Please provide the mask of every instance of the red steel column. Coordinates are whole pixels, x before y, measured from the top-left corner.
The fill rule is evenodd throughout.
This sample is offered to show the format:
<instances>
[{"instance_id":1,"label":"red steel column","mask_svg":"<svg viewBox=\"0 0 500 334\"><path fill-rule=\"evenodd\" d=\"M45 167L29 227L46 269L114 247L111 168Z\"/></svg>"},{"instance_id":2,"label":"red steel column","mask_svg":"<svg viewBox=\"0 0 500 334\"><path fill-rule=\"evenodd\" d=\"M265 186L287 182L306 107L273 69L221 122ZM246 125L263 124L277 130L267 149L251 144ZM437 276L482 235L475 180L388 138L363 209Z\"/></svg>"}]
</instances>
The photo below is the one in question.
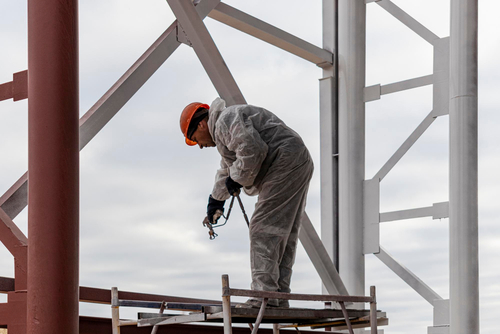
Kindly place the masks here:
<instances>
[{"instance_id":1,"label":"red steel column","mask_svg":"<svg viewBox=\"0 0 500 334\"><path fill-rule=\"evenodd\" d=\"M27 333L32 334L63 333L68 334L78 334L79 248L79 123L78 54L78 0L28 0L28 70L29 149L28 242L28 262Z\"/></svg>"}]
</instances>

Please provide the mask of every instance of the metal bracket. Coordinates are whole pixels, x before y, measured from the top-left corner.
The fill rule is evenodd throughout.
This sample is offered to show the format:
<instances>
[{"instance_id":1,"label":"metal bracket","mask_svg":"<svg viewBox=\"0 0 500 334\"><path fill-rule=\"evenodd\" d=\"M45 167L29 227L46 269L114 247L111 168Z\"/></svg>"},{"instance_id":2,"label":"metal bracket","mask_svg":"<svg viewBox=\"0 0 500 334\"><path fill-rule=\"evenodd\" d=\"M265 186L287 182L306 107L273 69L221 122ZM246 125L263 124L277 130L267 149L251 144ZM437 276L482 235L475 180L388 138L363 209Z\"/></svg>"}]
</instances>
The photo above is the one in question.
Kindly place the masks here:
<instances>
[{"instance_id":1,"label":"metal bracket","mask_svg":"<svg viewBox=\"0 0 500 334\"><path fill-rule=\"evenodd\" d=\"M185 44L191 47L192 47L192 44L184 30L180 24L179 23L177 24L176 33L177 41L181 43Z\"/></svg>"}]
</instances>

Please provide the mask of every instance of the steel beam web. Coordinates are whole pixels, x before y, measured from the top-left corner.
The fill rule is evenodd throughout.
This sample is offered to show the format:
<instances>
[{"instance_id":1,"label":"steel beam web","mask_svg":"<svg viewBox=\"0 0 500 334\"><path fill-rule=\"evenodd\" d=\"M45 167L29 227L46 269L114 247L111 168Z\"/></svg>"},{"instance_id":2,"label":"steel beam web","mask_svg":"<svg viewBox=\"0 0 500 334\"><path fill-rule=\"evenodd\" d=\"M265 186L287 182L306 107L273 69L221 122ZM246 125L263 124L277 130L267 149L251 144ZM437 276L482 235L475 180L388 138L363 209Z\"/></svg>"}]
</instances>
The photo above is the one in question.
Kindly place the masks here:
<instances>
[{"instance_id":1,"label":"steel beam web","mask_svg":"<svg viewBox=\"0 0 500 334\"><path fill-rule=\"evenodd\" d=\"M435 41L439 39L439 37L408 14L392 2L389 0L383 0L375 2L380 6L413 31L432 45Z\"/></svg>"},{"instance_id":2,"label":"steel beam web","mask_svg":"<svg viewBox=\"0 0 500 334\"><path fill-rule=\"evenodd\" d=\"M434 305L434 300L440 300L444 299L440 296L412 272L393 258L383 247L380 247L380 253L374 254L378 258L392 270L396 274L411 287L420 295L432 305Z\"/></svg>"},{"instance_id":3,"label":"steel beam web","mask_svg":"<svg viewBox=\"0 0 500 334\"><path fill-rule=\"evenodd\" d=\"M433 111L431 111L413 132L400 147L386 163L373 178L379 178L381 181L397 163L408 151L413 145L434 121L436 117Z\"/></svg>"}]
</instances>

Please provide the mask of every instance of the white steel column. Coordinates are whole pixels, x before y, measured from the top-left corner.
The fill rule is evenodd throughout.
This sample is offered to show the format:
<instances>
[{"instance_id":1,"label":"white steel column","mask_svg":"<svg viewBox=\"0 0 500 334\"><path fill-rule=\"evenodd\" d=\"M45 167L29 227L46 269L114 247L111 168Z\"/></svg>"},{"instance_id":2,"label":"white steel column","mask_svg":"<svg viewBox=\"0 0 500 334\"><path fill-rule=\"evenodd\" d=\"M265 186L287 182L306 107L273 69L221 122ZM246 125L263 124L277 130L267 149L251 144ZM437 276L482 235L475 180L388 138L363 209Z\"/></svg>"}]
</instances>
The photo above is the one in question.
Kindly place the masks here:
<instances>
[{"instance_id":1,"label":"white steel column","mask_svg":"<svg viewBox=\"0 0 500 334\"><path fill-rule=\"evenodd\" d=\"M355 295L364 295L365 271L365 265L363 251L363 183L365 175L365 106L364 102L365 70L366 6L364 0L338 0L338 48L337 52L338 70L339 136L339 272L349 293Z\"/></svg>"},{"instance_id":2,"label":"white steel column","mask_svg":"<svg viewBox=\"0 0 500 334\"><path fill-rule=\"evenodd\" d=\"M321 197L321 239L338 272L338 153L338 135L337 124L338 120L337 103L337 83L336 66L337 62L334 54L334 61L333 65L323 66L323 77L320 81L320 142L321 146L320 159ZM337 0L323 0L323 48L331 53L335 54L337 39L336 35L337 31L336 24Z\"/></svg>"},{"instance_id":3,"label":"white steel column","mask_svg":"<svg viewBox=\"0 0 500 334\"><path fill-rule=\"evenodd\" d=\"M450 200L449 204L450 218L450 333L454 334L479 333L478 251L478 114L477 86L478 74L477 70L478 24L478 0L452 0L451 5L450 70Z\"/></svg>"}]
</instances>

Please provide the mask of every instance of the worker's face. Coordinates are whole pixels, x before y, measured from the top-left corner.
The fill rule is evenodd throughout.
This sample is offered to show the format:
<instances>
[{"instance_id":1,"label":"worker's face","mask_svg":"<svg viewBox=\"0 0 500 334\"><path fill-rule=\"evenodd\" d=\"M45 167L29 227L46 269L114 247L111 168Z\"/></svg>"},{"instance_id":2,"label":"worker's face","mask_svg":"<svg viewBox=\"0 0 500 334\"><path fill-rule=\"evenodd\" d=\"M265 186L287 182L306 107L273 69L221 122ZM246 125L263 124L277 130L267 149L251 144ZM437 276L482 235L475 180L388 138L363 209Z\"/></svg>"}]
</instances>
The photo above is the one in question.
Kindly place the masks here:
<instances>
[{"instance_id":1,"label":"worker's face","mask_svg":"<svg viewBox=\"0 0 500 334\"><path fill-rule=\"evenodd\" d=\"M212 138L208 129L207 119L203 119L198 125L197 129L193 134L190 139L196 142L200 148L201 149L205 147L215 147L216 145Z\"/></svg>"}]
</instances>

